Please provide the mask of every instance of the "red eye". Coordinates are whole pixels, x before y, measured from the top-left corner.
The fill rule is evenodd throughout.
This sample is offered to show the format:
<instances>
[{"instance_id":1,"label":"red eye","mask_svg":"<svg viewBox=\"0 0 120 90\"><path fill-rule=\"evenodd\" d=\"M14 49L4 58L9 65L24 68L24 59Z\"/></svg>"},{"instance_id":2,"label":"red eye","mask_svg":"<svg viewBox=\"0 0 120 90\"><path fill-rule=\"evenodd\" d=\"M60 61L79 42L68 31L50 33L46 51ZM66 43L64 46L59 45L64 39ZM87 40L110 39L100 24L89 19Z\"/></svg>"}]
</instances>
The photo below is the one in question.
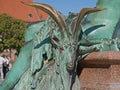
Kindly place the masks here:
<instances>
[{"instance_id":1,"label":"red eye","mask_svg":"<svg viewBox=\"0 0 120 90\"><path fill-rule=\"evenodd\" d=\"M61 47L59 49L61 52L65 49Z\"/></svg>"}]
</instances>

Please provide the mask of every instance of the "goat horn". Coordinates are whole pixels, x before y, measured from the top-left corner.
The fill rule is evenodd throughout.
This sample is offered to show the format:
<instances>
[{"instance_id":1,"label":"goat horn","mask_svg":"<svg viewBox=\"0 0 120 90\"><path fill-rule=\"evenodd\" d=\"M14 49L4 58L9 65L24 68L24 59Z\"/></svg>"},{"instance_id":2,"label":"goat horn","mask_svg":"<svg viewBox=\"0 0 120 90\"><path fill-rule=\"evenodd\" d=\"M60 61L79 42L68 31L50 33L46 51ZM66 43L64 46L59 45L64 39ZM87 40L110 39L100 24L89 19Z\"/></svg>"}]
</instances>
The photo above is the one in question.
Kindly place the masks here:
<instances>
[{"instance_id":1,"label":"goat horn","mask_svg":"<svg viewBox=\"0 0 120 90\"><path fill-rule=\"evenodd\" d=\"M48 4L34 3L27 3L21 2L26 5L27 5L38 8L42 10L51 16L55 21L58 25L59 27L60 25L60 29L64 30L65 29L68 35L68 27L65 21L60 13L55 9L49 5ZM63 35L63 31L61 31L62 33Z\"/></svg>"},{"instance_id":2,"label":"goat horn","mask_svg":"<svg viewBox=\"0 0 120 90\"><path fill-rule=\"evenodd\" d=\"M85 15L91 13L103 10L106 8L83 8L78 15L76 22L73 28L73 31L74 35L79 26L81 21Z\"/></svg>"}]
</instances>

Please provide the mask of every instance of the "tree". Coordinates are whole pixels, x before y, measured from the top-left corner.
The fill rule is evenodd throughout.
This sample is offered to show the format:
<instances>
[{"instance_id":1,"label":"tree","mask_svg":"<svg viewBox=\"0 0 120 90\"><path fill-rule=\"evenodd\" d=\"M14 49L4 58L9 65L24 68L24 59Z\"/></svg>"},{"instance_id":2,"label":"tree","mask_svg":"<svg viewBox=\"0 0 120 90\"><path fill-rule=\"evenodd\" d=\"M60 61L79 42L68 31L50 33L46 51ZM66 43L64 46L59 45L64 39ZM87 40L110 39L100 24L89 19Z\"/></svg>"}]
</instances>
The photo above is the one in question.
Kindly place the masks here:
<instances>
[{"instance_id":1,"label":"tree","mask_svg":"<svg viewBox=\"0 0 120 90\"><path fill-rule=\"evenodd\" d=\"M3 49L8 48L13 48L17 50L18 52L20 49L22 45L23 47L24 41L24 34L26 23L24 21L17 19L15 19L11 17L6 14L1 14L0 17L0 53Z\"/></svg>"}]
</instances>

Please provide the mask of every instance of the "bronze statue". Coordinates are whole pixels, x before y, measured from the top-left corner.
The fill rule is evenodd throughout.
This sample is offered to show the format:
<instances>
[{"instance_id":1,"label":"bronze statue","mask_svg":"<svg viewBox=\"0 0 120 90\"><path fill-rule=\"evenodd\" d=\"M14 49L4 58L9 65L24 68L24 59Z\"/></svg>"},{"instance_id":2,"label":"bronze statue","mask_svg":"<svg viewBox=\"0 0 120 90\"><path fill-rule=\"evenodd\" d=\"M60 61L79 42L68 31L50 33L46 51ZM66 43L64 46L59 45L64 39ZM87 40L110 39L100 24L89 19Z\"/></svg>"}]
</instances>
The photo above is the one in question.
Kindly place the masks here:
<instances>
[{"instance_id":1,"label":"bronze statue","mask_svg":"<svg viewBox=\"0 0 120 90\"><path fill-rule=\"evenodd\" d=\"M77 68L77 62L88 54L93 51L101 51L112 50L119 51L120 46L119 43L120 42L119 37L119 20L120 14L119 10L120 4L119 6L120 2L119 0L114 1L104 0L99 0L96 8L84 8L77 14L72 14L72 13L68 16L66 17L61 14L57 10L50 6L46 4L36 3L23 3L37 8L38 8L44 11L50 15L45 21L41 21L33 24L29 26L28 27L26 31L25 36L26 43L22 48L18 57L11 70L5 80L0 86L0 90L12 90L10 89L17 90L71 90L80 90L80 86L76 68ZM87 17L83 17L88 14L89 14ZM110 6L112 5L115 6L115 7Z\"/></svg>"}]
</instances>

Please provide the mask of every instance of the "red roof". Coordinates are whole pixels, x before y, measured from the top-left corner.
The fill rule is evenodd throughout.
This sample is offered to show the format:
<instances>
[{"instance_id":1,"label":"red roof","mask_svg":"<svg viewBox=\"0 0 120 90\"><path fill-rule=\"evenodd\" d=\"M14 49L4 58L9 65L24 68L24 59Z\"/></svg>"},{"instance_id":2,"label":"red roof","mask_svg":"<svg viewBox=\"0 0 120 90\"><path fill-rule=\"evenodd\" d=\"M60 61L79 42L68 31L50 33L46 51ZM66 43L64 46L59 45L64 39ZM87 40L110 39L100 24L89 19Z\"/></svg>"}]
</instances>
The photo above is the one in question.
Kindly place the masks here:
<instances>
[{"instance_id":1,"label":"red roof","mask_svg":"<svg viewBox=\"0 0 120 90\"><path fill-rule=\"evenodd\" d=\"M6 13L7 14L15 18L24 20L25 21L29 22L33 22L46 19L46 18L48 15L42 11L30 6L27 6L21 3L21 1L26 2L33 2L33 0L0 0L0 14Z\"/></svg>"}]
</instances>

